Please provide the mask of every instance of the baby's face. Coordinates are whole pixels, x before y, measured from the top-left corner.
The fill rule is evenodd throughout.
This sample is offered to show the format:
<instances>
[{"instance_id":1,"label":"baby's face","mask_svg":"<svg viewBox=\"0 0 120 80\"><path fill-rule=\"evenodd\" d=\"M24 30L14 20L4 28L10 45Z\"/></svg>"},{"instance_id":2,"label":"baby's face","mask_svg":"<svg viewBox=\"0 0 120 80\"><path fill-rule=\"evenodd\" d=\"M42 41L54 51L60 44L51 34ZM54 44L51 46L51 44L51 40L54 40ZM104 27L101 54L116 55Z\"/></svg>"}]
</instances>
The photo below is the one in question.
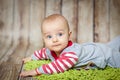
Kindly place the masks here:
<instances>
[{"instance_id":1,"label":"baby's face","mask_svg":"<svg viewBox=\"0 0 120 80\"><path fill-rule=\"evenodd\" d=\"M53 21L46 23L44 23L42 29L43 37L45 44L45 46L51 50L57 52L55 53L60 53L63 49L67 47L70 35L70 33L68 29L68 25L64 24L66 23L63 24L63 22L58 20L58 21L53 22L55 21L51 22Z\"/></svg>"}]
</instances>

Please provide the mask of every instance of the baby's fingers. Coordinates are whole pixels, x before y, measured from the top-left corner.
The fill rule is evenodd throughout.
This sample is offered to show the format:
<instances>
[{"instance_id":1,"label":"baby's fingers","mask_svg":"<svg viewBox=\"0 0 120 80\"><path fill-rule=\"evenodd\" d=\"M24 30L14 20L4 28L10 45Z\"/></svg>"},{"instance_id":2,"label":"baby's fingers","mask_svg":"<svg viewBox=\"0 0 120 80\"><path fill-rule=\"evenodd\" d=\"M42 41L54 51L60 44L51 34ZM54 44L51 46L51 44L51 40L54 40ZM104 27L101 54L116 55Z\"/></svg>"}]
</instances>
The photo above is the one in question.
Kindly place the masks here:
<instances>
[{"instance_id":1,"label":"baby's fingers","mask_svg":"<svg viewBox=\"0 0 120 80\"><path fill-rule=\"evenodd\" d=\"M32 60L31 57L26 58L22 59L22 60L24 63L28 62Z\"/></svg>"},{"instance_id":2,"label":"baby's fingers","mask_svg":"<svg viewBox=\"0 0 120 80\"><path fill-rule=\"evenodd\" d=\"M22 77L31 77L33 76L28 73L29 72L23 71L25 72L21 72L19 76Z\"/></svg>"}]
</instances>

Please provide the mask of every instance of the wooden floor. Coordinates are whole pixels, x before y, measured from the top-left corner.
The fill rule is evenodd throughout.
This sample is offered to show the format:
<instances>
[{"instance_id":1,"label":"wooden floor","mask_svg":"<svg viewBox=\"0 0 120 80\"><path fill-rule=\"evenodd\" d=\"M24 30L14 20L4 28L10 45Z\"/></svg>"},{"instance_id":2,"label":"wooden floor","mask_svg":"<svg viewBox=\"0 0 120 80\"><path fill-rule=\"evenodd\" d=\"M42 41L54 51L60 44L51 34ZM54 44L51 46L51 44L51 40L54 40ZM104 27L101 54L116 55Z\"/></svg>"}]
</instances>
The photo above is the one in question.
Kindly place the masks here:
<instances>
[{"instance_id":1,"label":"wooden floor","mask_svg":"<svg viewBox=\"0 0 120 80\"><path fill-rule=\"evenodd\" d=\"M0 66L0 80L36 80L34 78L30 77L24 77L26 78L19 77L20 69L21 65L19 64L6 63L2 63Z\"/></svg>"},{"instance_id":2,"label":"wooden floor","mask_svg":"<svg viewBox=\"0 0 120 80\"><path fill-rule=\"evenodd\" d=\"M24 77L19 77L20 69L21 65L19 64L6 63L2 63L0 66L0 80L37 80L34 78L30 77L26 77L22 78Z\"/></svg>"},{"instance_id":3,"label":"wooden floor","mask_svg":"<svg viewBox=\"0 0 120 80\"><path fill-rule=\"evenodd\" d=\"M23 78L19 77L20 72L23 70L24 69L22 69L24 65L22 63L22 58L23 58L25 57L27 52L29 49L30 48L26 46L28 45L19 44L17 45L13 44L11 45L3 43L0 43L0 80L35 80L35 79L31 77L27 77Z\"/></svg>"},{"instance_id":4,"label":"wooden floor","mask_svg":"<svg viewBox=\"0 0 120 80\"><path fill-rule=\"evenodd\" d=\"M31 77L27 77L23 78L24 77L19 77L19 75L21 68L22 65L20 64L16 64L10 63L4 62L6 63L2 63L0 66L0 80L35 80L35 79Z\"/></svg>"}]
</instances>

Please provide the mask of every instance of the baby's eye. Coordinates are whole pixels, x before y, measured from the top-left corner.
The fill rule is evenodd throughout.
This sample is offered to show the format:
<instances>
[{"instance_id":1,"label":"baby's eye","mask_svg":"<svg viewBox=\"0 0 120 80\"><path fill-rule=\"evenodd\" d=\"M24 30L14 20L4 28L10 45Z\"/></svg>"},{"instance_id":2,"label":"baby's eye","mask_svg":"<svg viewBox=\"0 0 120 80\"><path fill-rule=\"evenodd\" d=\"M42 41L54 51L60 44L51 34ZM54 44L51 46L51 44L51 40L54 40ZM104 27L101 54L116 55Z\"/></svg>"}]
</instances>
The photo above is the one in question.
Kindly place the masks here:
<instances>
[{"instance_id":1,"label":"baby's eye","mask_svg":"<svg viewBox=\"0 0 120 80\"><path fill-rule=\"evenodd\" d=\"M49 39L53 37L50 35L48 35L47 38L49 38Z\"/></svg>"},{"instance_id":2,"label":"baby's eye","mask_svg":"<svg viewBox=\"0 0 120 80\"><path fill-rule=\"evenodd\" d=\"M62 33L58 33L58 36L62 36L63 34Z\"/></svg>"}]
</instances>

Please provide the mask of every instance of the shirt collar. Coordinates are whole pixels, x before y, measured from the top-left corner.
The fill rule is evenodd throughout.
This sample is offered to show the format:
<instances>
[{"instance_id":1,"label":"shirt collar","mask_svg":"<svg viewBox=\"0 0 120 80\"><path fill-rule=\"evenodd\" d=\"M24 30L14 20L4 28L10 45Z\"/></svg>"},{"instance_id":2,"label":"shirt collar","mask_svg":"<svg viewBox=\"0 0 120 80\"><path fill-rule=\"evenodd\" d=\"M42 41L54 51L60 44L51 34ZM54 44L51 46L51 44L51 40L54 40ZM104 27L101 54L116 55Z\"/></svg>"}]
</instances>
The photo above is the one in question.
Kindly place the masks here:
<instances>
[{"instance_id":1,"label":"shirt collar","mask_svg":"<svg viewBox=\"0 0 120 80\"><path fill-rule=\"evenodd\" d=\"M67 47L71 46L73 43L71 40L69 42L68 40L68 44Z\"/></svg>"}]
</instances>

